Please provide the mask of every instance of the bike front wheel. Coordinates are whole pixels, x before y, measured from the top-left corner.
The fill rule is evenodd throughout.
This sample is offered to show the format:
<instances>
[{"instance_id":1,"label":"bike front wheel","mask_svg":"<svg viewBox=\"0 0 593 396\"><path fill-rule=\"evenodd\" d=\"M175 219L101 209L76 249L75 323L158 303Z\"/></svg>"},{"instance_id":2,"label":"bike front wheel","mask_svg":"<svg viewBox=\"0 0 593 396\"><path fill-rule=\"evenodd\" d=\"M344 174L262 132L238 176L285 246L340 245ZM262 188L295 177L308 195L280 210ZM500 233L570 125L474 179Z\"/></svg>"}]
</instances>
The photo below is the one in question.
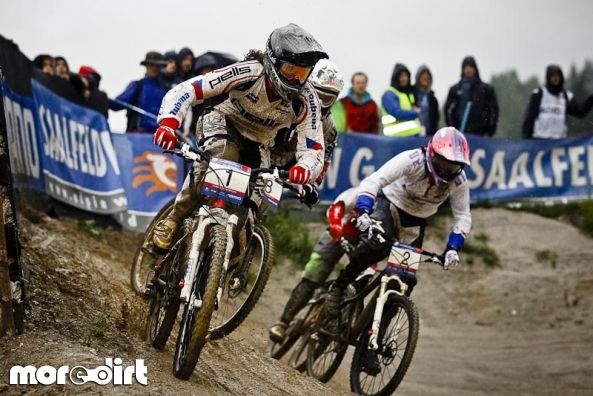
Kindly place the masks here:
<instances>
[{"instance_id":1,"label":"bike front wheel","mask_svg":"<svg viewBox=\"0 0 593 396\"><path fill-rule=\"evenodd\" d=\"M185 304L183 315L178 334L173 364L173 373L177 378L186 380L190 378L208 337L210 321L215 307L219 283L225 256L226 244L226 229L220 225L214 225L210 229L205 249L201 252L199 261L196 265L198 269L191 293L197 300L201 300L201 305L197 307L192 306L189 302Z\"/></svg>"},{"instance_id":2,"label":"bike front wheel","mask_svg":"<svg viewBox=\"0 0 593 396\"><path fill-rule=\"evenodd\" d=\"M373 351L369 346L370 335L366 331L358 340L352 360L350 379L352 392L363 395L384 395L393 393L401 382L411 362L415 349L419 332L419 315L413 302L404 296L391 296L386 301L379 329L378 340L379 350ZM372 319L368 323L367 329L371 329Z\"/></svg>"}]
</instances>

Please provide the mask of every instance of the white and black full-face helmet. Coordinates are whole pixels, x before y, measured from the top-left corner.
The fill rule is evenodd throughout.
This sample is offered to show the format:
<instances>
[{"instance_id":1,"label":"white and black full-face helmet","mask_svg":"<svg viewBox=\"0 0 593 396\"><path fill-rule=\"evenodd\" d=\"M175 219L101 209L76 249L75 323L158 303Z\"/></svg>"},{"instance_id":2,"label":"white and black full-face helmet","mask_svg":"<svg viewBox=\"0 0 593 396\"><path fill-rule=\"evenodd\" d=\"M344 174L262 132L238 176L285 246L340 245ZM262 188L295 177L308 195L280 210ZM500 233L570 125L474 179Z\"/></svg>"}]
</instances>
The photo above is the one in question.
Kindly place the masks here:
<instances>
[{"instance_id":1,"label":"white and black full-face helmet","mask_svg":"<svg viewBox=\"0 0 593 396\"><path fill-rule=\"evenodd\" d=\"M330 109L337 99L344 86L344 82L343 77L334 63L327 59L321 59L316 65L309 79L309 80L315 89L319 98L322 110L326 110Z\"/></svg>"},{"instance_id":2,"label":"white and black full-face helmet","mask_svg":"<svg viewBox=\"0 0 593 396\"><path fill-rule=\"evenodd\" d=\"M291 24L278 28L273 31L267 41L264 62L265 71L272 84L275 91L283 99L289 101L297 97L301 89L305 84L318 60L328 57L321 46L310 33L295 24Z\"/></svg>"}]
</instances>

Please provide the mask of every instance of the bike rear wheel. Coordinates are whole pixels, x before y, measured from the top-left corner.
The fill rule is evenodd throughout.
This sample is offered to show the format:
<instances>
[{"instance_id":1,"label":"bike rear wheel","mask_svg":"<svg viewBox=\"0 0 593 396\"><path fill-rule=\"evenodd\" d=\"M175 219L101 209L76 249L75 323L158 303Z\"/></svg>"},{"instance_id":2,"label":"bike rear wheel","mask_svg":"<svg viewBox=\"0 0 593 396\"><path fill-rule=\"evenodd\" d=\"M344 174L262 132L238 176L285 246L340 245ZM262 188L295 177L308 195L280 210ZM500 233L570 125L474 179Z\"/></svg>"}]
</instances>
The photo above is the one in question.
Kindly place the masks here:
<instances>
[{"instance_id":1,"label":"bike rear wheel","mask_svg":"<svg viewBox=\"0 0 593 396\"><path fill-rule=\"evenodd\" d=\"M212 317L210 329L212 339L219 339L229 334L237 328L245 319L254 307L261 295L269 278L273 263L275 250L270 232L263 225L256 225L251 239L246 249L244 259L233 270L228 272L225 277L222 297L218 309ZM233 283L239 284L235 287Z\"/></svg>"},{"instance_id":2,"label":"bike rear wheel","mask_svg":"<svg viewBox=\"0 0 593 396\"><path fill-rule=\"evenodd\" d=\"M147 342L155 348L159 350L164 349L173 327L176 320L179 309L180 301L177 299L165 301L164 293L157 291L155 295L151 300L149 307L148 316L145 329Z\"/></svg>"},{"instance_id":3,"label":"bike rear wheel","mask_svg":"<svg viewBox=\"0 0 593 396\"><path fill-rule=\"evenodd\" d=\"M153 292L151 296L145 330L146 339L153 347L160 350L164 349L177 318L180 304L178 283L181 277L181 271L183 271L187 262L189 251L186 240L179 243L176 249L174 257L168 259L163 269L159 273L157 278L153 280Z\"/></svg>"},{"instance_id":4,"label":"bike rear wheel","mask_svg":"<svg viewBox=\"0 0 593 396\"><path fill-rule=\"evenodd\" d=\"M339 367L346 353L349 343L348 344L349 309L345 309L341 311L342 321L339 316L334 318L322 312L312 329L312 333L308 340L306 365L308 375L313 377L324 383L329 381Z\"/></svg>"},{"instance_id":5,"label":"bike rear wheel","mask_svg":"<svg viewBox=\"0 0 593 396\"><path fill-rule=\"evenodd\" d=\"M413 302L404 296L390 296L385 304L378 339L379 349L376 353L369 350L369 341L370 335L366 331L358 340L352 360L350 379L352 392L363 395L384 395L393 393L402 380L411 362L415 349L419 332L419 315ZM369 360L375 359L371 354L375 354L380 371L372 373ZM372 318L366 328L371 328Z\"/></svg>"},{"instance_id":6,"label":"bike rear wheel","mask_svg":"<svg viewBox=\"0 0 593 396\"><path fill-rule=\"evenodd\" d=\"M303 372L307 370L307 351L309 340L315 324L322 312L324 306L322 302L318 301L311 305L303 321L302 327L300 331L300 337L296 343L290 356L288 361L288 365L300 372Z\"/></svg>"},{"instance_id":7,"label":"bike rear wheel","mask_svg":"<svg viewBox=\"0 0 593 396\"><path fill-rule=\"evenodd\" d=\"M130 273L130 282L135 293L141 296L144 295L146 285L154 273L155 266L164 256L151 249L154 230L157 222L165 218L170 213L173 208L174 199L171 199L157 214L148 227L141 245L137 249L132 262Z\"/></svg>"},{"instance_id":8,"label":"bike rear wheel","mask_svg":"<svg viewBox=\"0 0 593 396\"><path fill-rule=\"evenodd\" d=\"M207 341L209 330L209 325L216 302L217 294L226 248L226 229L220 225L215 225L210 228L208 240L204 241L206 247L200 254L199 271L193 284L191 294L202 300L200 308L192 307L189 303L185 303L183 315L177 339L173 363L173 372L175 377L186 380L190 378L197 363L202 350Z\"/></svg>"}]
</instances>

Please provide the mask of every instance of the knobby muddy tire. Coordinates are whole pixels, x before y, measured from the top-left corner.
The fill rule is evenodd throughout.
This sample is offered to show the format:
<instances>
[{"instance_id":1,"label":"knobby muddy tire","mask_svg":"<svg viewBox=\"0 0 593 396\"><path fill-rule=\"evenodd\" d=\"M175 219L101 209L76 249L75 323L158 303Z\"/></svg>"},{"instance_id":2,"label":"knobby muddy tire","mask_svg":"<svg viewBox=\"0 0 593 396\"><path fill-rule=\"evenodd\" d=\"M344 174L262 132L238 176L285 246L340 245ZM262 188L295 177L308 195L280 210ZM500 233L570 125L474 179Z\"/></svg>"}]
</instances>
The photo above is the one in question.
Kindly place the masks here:
<instances>
[{"instance_id":1,"label":"knobby muddy tire","mask_svg":"<svg viewBox=\"0 0 593 396\"><path fill-rule=\"evenodd\" d=\"M270 275L274 260L275 254L275 249L272 237L269 231L262 225L259 224L255 226L253 239L256 234L260 236L264 248L261 267L258 276L252 290L246 300L236 313L222 325L211 329L211 339L216 340L224 337L236 329L247 317L258 301L266 285ZM222 294L227 292L226 284Z\"/></svg>"},{"instance_id":2,"label":"knobby muddy tire","mask_svg":"<svg viewBox=\"0 0 593 396\"><path fill-rule=\"evenodd\" d=\"M203 269L207 269L208 273L204 290L202 302L202 306L193 313L194 317L190 318L188 314L188 304L185 304L183 319L181 323L175 353L173 364L173 373L178 379L188 380L193 372L197 363L202 350L207 341L211 317L215 306L219 283L224 260L226 248L226 231L224 226L219 225L215 225L210 228L208 241L204 241L206 247L202 252L203 255L210 248L208 263L203 263ZM193 325L191 329L190 342L185 356L180 357L181 349L183 342L182 331L184 326L192 318ZM194 293L195 283L192 287L192 293Z\"/></svg>"},{"instance_id":3,"label":"knobby muddy tire","mask_svg":"<svg viewBox=\"0 0 593 396\"><path fill-rule=\"evenodd\" d=\"M132 263L130 271L130 281L132 288L137 295L143 296L145 291L145 286L146 276L143 280L141 275L144 270L153 271L155 268L143 268L144 258L151 255L142 250L142 246L147 242L151 241L153 237L153 234L156 223L168 215L172 210L175 198L173 198L163 206L151 222L145 232L143 241L136 251Z\"/></svg>"},{"instance_id":4,"label":"knobby muddy tire","mask_svg":"<svg viewBox=\"0 0 593 396\"><path fill-rule=\"evenodd\" d=\"M177 298L173 301L171 301L166 309L163 320L160 325L153 338L152 334L153 334L152 328L156 325L154 322L157 309L160 309L160 304L157 302L157 298L153 298L150 303L149 308L149 316L147 320L145 332L148 343L158 350L163 350L165 347L176 320L180 304L180 302Z\"/></svg>"}]
</instances>

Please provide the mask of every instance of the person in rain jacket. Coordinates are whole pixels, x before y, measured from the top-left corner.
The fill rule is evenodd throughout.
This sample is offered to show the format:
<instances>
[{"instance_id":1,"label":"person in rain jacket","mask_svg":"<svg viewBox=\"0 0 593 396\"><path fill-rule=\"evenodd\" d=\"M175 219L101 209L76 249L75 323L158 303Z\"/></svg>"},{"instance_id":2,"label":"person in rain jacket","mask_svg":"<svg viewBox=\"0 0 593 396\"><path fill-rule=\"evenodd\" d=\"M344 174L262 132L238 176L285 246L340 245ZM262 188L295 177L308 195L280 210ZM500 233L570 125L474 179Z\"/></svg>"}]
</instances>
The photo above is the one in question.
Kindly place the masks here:
<instances>
[{"instance_id":1,"label":"person in rain jacket","mask_svg":"<svg viewBox=\"0 0 593 396\"><path fill-rule=\"evenodd\" d=\"M462 132L482 136L492 136L496 133L499 111L496 95L494 88L481 80L478 68L474 57L468 56L462 60L461 80L450 88L445 105L445 117L447 126L453 126Z\"/></svg>"},{"instance_id":2,"label":"person in rain jacket","mask_svg":"<svg viewBox=\"0 0 593 396\"><path fill-rule=\"evenodd\" d=\"M590 111L593 104L593 95L590 96L583 105L579 104L575 98L572 92L564 89L564 78L563 73L560 67L556 65L549 65L546 69L546 84L542 87L535 89L530 98L527 108L523 124L523 138L552 139L561 139L567 137L566 115L582 118Z\"/></svg>"},{"instance_id":3,"label":"person in rain jacket","mask_svg":"<svg viewBox=\"0 0 593 396\"><path fill-rule=\"evenodd\" d=\"M351 79L352 86L349 90L347 95L334 104L331 111L336 127L339 132L349 131L361 133L379 134L379 121L378 106L366 90L368 79L367 75L362 72L355 72Z\"/></svg>"},{"instance_id":4,"label":"person in rain jacket","mask_svg":"<svg viewBox=\"0 0 593 396\"><path fill-rule=\"evenodd\" d=\"M411 83L411 75L409 69L403 64L397 63L394 68L391 79L390 85L382 97L382 116L383 134L387 136L398 137L402 137L418 135L423 132L419 119L420 108L417 107Z\"/></svg>"},{"instance_id":5,"label":"person in rain jacket","mask_svg":"<svg viewBox=\"0 0 593 396\"><path fill-rule=\"evenodd\" d=\"M421 65L416 72L415 81L413 88L414 93L417 106L420 108L419 118L421 123L424 128L427 135L431 136L435 134L438 128L439 118L439 106L433 90L431 89L432 83L432 75L429 68L425 65Z\"/></svg>"}]
</instances>

